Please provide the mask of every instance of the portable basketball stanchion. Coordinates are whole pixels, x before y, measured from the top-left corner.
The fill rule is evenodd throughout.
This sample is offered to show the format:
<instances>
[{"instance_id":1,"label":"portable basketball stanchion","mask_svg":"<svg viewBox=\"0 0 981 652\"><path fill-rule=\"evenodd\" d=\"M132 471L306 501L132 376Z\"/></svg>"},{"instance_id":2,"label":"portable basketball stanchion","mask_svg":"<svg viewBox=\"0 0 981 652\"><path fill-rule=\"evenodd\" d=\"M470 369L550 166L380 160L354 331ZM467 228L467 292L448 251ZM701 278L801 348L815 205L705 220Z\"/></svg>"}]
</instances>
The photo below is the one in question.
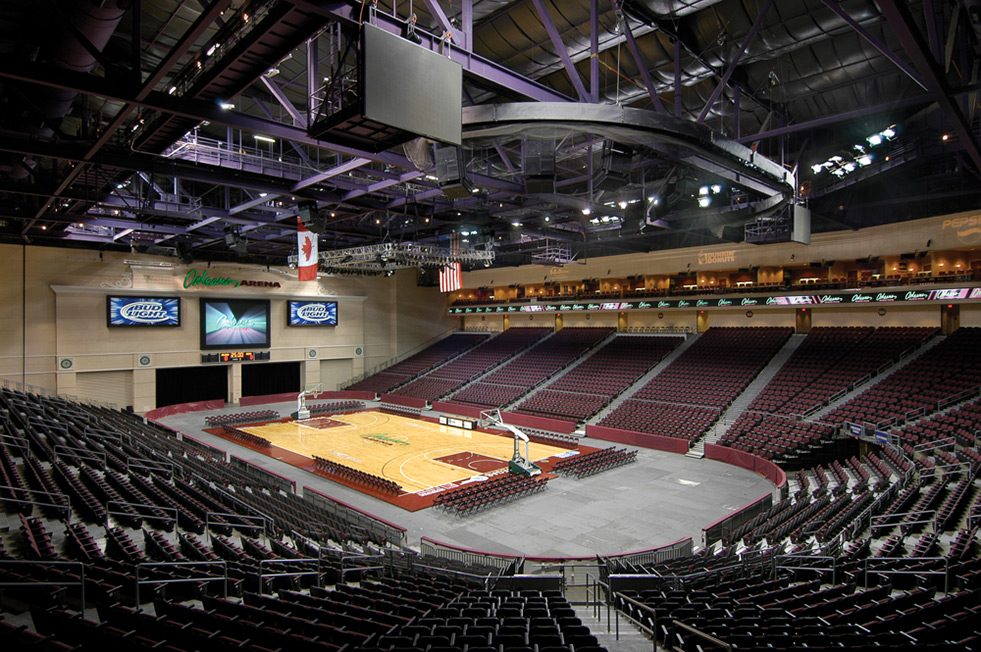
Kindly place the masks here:
<instances>
[{"instance_id":1,"label":"portable basketball stanchion","mask_svg":"<svg viewBox=\"0 0 981 652\"><path fill-rule=\"evenodd\" d=\"M514 433L514 450L512 459L508 462L508 469L510 473L532 477L542 474L541 468L531 462L529 458L529 437L516 427L504 422L499 409L481 412L480 417L488 423L502 427ZM524 442L524 453L521 452L520 442Z\"/></svg>"},{"instance_id":2,"label":"portable basketball stanchion","mask_svg":"<svg viewBox=\"0 0 981 652\"><path fill-rule=\"evenodd\" d=\"M310 418L310 412L306 405L306 396L316 396L322 387L319 385L315 385L309 389L306 389L300 392L297 397L297 410L290 415L296 420L305 420Z\"/></svg>"}]
</instances>

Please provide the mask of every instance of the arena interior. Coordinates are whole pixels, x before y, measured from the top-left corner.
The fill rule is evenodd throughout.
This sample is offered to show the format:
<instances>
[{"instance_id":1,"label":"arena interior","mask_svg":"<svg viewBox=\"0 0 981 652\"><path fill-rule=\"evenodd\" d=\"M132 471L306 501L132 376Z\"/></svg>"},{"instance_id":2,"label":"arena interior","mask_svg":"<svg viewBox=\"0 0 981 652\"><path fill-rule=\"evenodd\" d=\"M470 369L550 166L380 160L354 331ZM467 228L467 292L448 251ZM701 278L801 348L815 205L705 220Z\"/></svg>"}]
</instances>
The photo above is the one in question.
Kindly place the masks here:
<instances>
[{"instance_id":1,"label":"arena interior","mask_svg":"<svg viewBox=\"0 0 981 652\"><path fill-rule=\"evenodd\" d=\"M978 112L981 6L977 0L361 0L9 0L0 10L0 496L0 634L4 651L600 652L607 650L981 649L981 451L981 119Z\"/></svg>"}]
</instances>

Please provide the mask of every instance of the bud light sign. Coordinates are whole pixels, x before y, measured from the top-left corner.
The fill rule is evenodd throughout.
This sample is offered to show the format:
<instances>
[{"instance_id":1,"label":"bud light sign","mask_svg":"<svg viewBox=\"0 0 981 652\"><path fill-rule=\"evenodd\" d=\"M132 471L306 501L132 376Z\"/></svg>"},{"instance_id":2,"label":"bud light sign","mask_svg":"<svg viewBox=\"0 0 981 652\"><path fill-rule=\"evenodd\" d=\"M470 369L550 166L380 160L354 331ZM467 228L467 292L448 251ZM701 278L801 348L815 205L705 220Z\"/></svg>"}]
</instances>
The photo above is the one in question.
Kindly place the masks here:
<instances>
[{"instance_id":1,"label":"bud light sign","mask_svg":"<svg viewBox=\"0 0 981 652\"><path fill-rule=\"evenodd\" d=\"M288 308L288 326L337 326L337 302L309 301L290 300Z\"/></svg>"},{"instance_id":2,"label":"bud light sign","mask_svg":"<svg viewBox=\"0 0 981 652\"><path fill-rule=\"evenodd\" d=\"M180 298L145 298L114 296L107 296L107 320L108 326L180 326Z\"/></svg>"}]
</instances>

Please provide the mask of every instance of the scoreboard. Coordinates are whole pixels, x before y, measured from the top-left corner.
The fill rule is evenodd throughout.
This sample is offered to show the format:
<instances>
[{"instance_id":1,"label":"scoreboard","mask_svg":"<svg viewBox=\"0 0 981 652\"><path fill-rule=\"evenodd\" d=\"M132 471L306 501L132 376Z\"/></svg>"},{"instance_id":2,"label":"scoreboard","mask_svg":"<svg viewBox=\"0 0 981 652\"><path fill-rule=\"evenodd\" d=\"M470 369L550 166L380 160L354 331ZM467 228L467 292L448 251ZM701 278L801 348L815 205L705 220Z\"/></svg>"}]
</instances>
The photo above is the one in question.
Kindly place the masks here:
<instances>
[{"instance_id":1,"label":"scoreboard","mask_svg":"<svg viewBox=\"0 0 981 652\"><path fill-rule=\"evenodd\" d=\"M252 361L268 361L270 358L268 351L227 351L229 352L211 353L205 353L201 355L202 363L222 363Z\"/></svg>"},{"instance_id":2,"label":"scoreboard","mask_svg":"<svg viewBox=\"0 0 981 652\"><path fill-rule=\"evenodd\" d=\"M256 360L254 352L244 352L240 351L238 352L223 352L219 353L220 362L235 362L248 360L250 361Z\"/></svg>"}]
</instances>

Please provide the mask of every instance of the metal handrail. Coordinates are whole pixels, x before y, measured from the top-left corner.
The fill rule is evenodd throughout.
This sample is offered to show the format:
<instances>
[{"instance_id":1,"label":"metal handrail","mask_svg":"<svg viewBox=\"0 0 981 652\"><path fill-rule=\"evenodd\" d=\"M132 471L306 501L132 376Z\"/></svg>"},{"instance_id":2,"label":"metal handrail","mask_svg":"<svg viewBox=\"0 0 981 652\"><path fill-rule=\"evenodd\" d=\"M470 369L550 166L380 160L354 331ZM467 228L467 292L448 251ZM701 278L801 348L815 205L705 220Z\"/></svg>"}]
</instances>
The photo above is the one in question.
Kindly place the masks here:
<instances>
[{"instance_id":1,"label":"metal handrail","mask_svg":"<svg viewBox=\"0 0 981 652\"><path fill-rule=\"evenodd\" d=\"M272 559L260 560L258 566L258 576L260 591L263 589L265 580L280 577L291 577L308 576L312 575L316 577L316 586L320 588L323 571L322 560L314 558L278 559ZM289 563L311 563L316 564L317 569L309 571L294 571L271 573L263 573L263 567L269 565L286 564Z\"/></svg>"},{"instance_id":2,"label":"metal handrail","mask_svg":"<svg viewBox=\"0 0 981 652\"><path fill-rule=\"evenodd\" d=\"M149 562L136 564L134 579L135 602L138 607L141 603L140 594L140 587L144 585L165 584L197 582L212 582L219 581L223 582L223 597L227 599L228 595L228 565L226 561L210 561L192 562L185 561L181 562ZM157 567L173 568L190 566L220 566L223 570L222 576L207 575L200 577L140 580L141 569Z\"/></svg>"},{"instance_id":3,"label":"metal handrail","mask_svg":"<svg viewBox=\"0 0 981 652\"><path fill-rule=\"evenodd\" d=\"M939 575L943 573L945 577L944 584L944 593L949 595L949 589L950 559L946 557L873 557L864 559L863 566L863 574L865 581L865 587L869 586L868 577L870 572L881 575ZM944 562L944 570L893 570L885 569L883 570L869 569L870 562L874 563L885 562L897 562L895 561L911 563L933 562L940 561Z\"/></svg>"},{"instance_id":4,"label":"metal handrail","mask_svg":"<svg viewBox=\"0 0 981 652\"><path fill-rule=\"evenodd\" d=\"M36 587L43 586L51 586L61 588L69 586L79 586L81 607L80 611L84 612L86 607L85 578L86 566L83 562L56 560L22 560L0 559L0 566L13 565L27 565L66 566L77 567L79 579L77 582L70 581L46 582L29 580L17 582L0 582L0 587L32 586Z\"/></svg>"}]
</instances>

